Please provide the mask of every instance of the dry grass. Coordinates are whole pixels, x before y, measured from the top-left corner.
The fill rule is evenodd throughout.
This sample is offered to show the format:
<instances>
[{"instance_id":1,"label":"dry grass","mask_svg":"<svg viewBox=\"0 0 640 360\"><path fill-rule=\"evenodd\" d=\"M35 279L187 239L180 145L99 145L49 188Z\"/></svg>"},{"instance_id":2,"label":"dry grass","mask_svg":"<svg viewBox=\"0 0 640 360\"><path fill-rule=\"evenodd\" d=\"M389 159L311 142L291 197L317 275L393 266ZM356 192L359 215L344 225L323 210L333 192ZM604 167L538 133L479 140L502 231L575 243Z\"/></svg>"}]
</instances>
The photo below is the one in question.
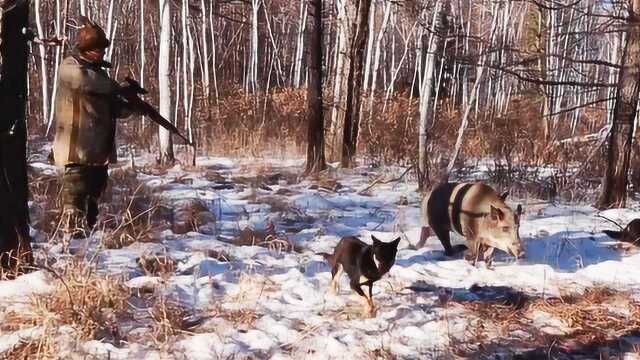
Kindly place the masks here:
<instances>
[{"instance_id":1,"label":"dry grass","mask_svg":"<svg viewBox=\"0 0 640 360\"><path fill-rule=\"evenodd\" d=\"M246 308L242 309L225 309L220 305L212 309L212 315L216 317L222 318L228 321L236 327L244 329L250 329L255 328L255 323L259 317L255 309Z\"/></svg>"},{"instance_id":2,"label":"dry grass","mask_svg":"<svg viewBox=\"0 0 640 360\"><path fill-rule=\"evenodd\" d=\"M237 246L259 246L267 248L272 252L276 254L280 254L284 252L301 252L304 250L293 241L289 239L286 235L277 234L273 225L264 230L259 230L248 228L243 229L238 236L233 239L233 243Z\"/></svg>"},{"instance_id":3,"label":"dry grass","mask_svg":"<svg viewBox=\"0 0 640 360\"><path fill-rule=\"evenodd\" d=\"M58 175L52 174L51 175L33 172L29 173L29 187L31 196L33 200L33 204L30 210L32 225L49 236L53 236L58 228L59 219L61 208L60 194L61 186L61 179Z\"/></svg>"},{"instance_id":4,"label":"dry grass","mask_svg":"<svg viewBox=\"0 0 640 360\"><path fill-rule=\"evenodd\" d=\"M205 255L208 257L215 259L218 261L223 262L229 262L234 261L234 257L229 254L224 250L209 249L205 251Z\"/></svg>"},{"instance_id":5,"label":"dry grass","mask_svg":"<svg viewBox=\"0 0 640 360\"><path fill-rule=\"evenodd\" d=\"M173 204L172 231L177 234L184 234L191 231L199 231L201 226L208 224L212 224L215 228L216 221L216 217L202 200L196 199L185 199L177 202Z\"/></svg>"},{"instance_id":6,"label":"dry grass","mask_svg":"<svg viewBox=\"0 0 640 360\"><path fill-rule=\"evenodd\" d=\"M518 345L522 348L557 348L568 352L615 345L619 337L640 332L640 304L632 299L631 293L599 287L586 290L584 294L549 299L535 298L526 298L513 302L509 300L502 302L473 301L460 303L483 321L475 329L477 337L496 342L490 346L485 349L494 349L498 347L511 347L507 340L501 344L499 339L483 335L483 328L488 327L487 320L496 325L500 334L510 334L517 330L523 330L535 339ZM552 336L542 333L528 323L527 314L536 310L549 314L549 318L558 319L571 330L568 334L561 336ZM469 355L467 349L456 349L459 355Z\"/></svg>"},{"instance_id":7,"label":"dry grass","mask_svg":"<svg viewBox=\"0 0 640 360\"><path fill-rule=\"evenodd\" d=\"M105 234L102 239L104 248L115 249L124 247L136 242L153 242L158 240L157 235L163 230L167 228L171 218L171 210L163 206L159 199L153 195L151 190L139 181L135 172L130 170L126 171L119 170L112 172L110 186L104 194L105 213L97 227L104 229Z\"/></svg>"},{"instance_id":8,"label":"dry grass","mask_svg":"<svg viewBox=\"0 0 640 360\"><path fill-rule=\"evenodd\" d=\"M49 294L32 296L31 305L27 310L6 313L0 328L1 332L10 332L32 328L42 329L42 334L30 340L24 340L9 352L2 355L12 359L51 359L58 358L59 345L56 341L61 326L68 326L72 329L77 340L89 340L94 339L111 342L117 345L126 338L126 334L121 333L119 326L120 322L131 319L132 315L129 303L130 293L122 278L98 275L94 267L83 261L70 263L62 269L56 270L46 266L47 271L56 279L56 290Z\"/></svg>"},{"instance_id":9,"label":"dry grass","mask_svg":"<svg viewBox=\"0 0 640 360\"><path fill-rule=\"evenodd\" d=\"M160 345L168 343L174 336L184 333L190 333L191 325L188 320L190 312L182 305L167 299L162 295L148 311L152 321L151 335L155 342Z\"/></svg>"},{"instance_id":10,"label":"dry grass","mask_svg":"<svg viewBox=\"0 0 640 360\"><path fill-rule=\"evenodd\" d=\"M30 360L34 359L41 360L50 360L59 359L59 355L57 347L53 342L53 337L47 337L47 339L42 339L38 341L21 341L10 350L2 354L2 359L21 360Z\"/></svg>"},{"instance_id":11,"label":"dry grass","mask_svg":"<svg viewBox=\"0 0 640 360\"><path fill-rule=\"evenodd\" d=\"M632 300L630 293L617 291L607 288L593 288L588 290L582 295L544 301L539 301L531 305L531 309L536 309L548 313L561 320L572 329L571 338L565 341L577 344L593 344L604 343L608 340L633 332L640 331L640 304Z\"/></svg>"},{"instance_id":12,"label":"dry grass","mask_svg":"<svg viewBox=\"0 0 640 360\"><path fill-rule=\"evenodd\" d=\"M152 275L157 276L157 275L168 276L172 274L176 270L177 264L176 260L172 256L167 255L148 254L136 259L137 263L144 272L148 275Z\"/></svg>"},{"instance_id":13,"label":"dry grass","mask_svg":"<svg viewBox=\"0 0 640 360\"><path fill-rule=\"evenodd\" d=\"M125 286L123 278L97 275L93 267L85 263L75 263L67 267L56 276L60 280L56 291L53 295L35 298L36 308L40 307L51 313L56 314L57 323L63 325L70 325L76 329L83 338L94 338L101 333L112 333L117 327L118 322L129 317L129 307L128 300L130 296L129 289Z\"/></svg>"},{"instance_id":14,"label":"dry grass","mask_svg":"<svg viewBox=\"0 0 640 360\"><path fill-rule=\"evenodd\" d=\"M383 360L393 360L397 359L397 356L392 353L390 349L382 347L368 352L367 355L368 355L370 359Z\"/></svg>"},{"instance_id":15,"label":"dry grass","mask_svg":"<svg viewBox=\"0 0 640 360\"><path fill-rule=\"evenodd\" d=\"M190 312L183 306L162 296L155 298L150 294L136 303L143 308L136 308L131 305L133 295L129 288L125 286L123 278L97 274L94 267L84 261L71 263L62 269L45 268L56 280L56 289L52 294L33 296L31 306L26 310L6 313L0 326L0 332L4 333L33 328L42 329L42 334L30 340L26 339L9 351L0 355L1 358L20 359L58 359L63 340L58 338L60 326L68 326L73 329L73 339L79 343L93 339L113 343L116 347L130 341L142 341L147 342L150 338L159 349L165 346L177 335L188 332L199 323L190 320ZM121 325L134 320L145 330L134 339L122 330ZM228 318L245 319L236 321L249 322L250 315L235 314L228 313ZM149 271L162 271L159 265Z\"/></svg>"}]
</instances>

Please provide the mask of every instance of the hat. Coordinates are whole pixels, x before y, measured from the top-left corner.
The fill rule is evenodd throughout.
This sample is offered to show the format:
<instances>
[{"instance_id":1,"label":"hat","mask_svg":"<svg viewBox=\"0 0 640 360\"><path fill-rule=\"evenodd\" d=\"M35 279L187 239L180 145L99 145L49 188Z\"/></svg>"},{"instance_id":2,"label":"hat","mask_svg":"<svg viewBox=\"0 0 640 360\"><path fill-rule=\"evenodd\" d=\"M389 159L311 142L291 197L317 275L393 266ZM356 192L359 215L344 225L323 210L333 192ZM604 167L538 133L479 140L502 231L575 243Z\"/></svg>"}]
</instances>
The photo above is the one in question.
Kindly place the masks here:
<instances>
[{"instance_id":1,"label":"hat","mask_svg":"<svg viewBox=\"0 0 640 360\"><path fill-rule=\"evenodd\" d=\"M83 51L87 51L103 49L107 48L111 44L104 31L101 27L87 18L83 16L79 19L83 25L79 30L76 43L78 50Z\"/></svg>"}]
</instances>

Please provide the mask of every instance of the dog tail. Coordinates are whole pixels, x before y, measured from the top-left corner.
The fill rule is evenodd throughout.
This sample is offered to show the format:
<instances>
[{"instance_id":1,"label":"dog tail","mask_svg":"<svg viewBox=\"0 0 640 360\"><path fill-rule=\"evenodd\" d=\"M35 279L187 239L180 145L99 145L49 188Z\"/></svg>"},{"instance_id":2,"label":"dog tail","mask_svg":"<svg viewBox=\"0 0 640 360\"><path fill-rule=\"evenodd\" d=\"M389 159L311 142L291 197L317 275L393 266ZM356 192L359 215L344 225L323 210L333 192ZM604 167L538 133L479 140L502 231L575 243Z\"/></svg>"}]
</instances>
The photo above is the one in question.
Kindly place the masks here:
<instances>
[{"instance_id":1,"label":"dog tail","mask_svg":"<svg viewBox=\"0 0 640 360\"><path fill-rule=\"evenodd\" d=\"M324 257L329 263L332 267L335 266L335 260L334 255L322 252L321 253L317 253L317 255L320 255Z\"/></svg>"}]
</instances>

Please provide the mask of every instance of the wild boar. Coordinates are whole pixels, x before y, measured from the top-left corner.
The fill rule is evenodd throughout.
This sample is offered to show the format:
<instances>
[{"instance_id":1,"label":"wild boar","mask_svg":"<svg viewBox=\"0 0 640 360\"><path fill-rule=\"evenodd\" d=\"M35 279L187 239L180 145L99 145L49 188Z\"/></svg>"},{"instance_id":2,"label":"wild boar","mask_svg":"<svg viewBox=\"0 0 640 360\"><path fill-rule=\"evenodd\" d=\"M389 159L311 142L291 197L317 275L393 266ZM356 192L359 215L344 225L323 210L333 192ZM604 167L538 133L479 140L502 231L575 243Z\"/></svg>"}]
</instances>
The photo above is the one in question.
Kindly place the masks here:
<instances>
[{"instance_id":1,"label":"wild boar","mask_svg":"<svg viewBox=\"0 0 640 360\"><path fill-rule=\"evenodd\" d=\"M624 242L630 243L636 245L640 245L640 219L634 219L621 231L604 230L603 232L612 238Z\"/></svg>"},{"instance_id":2,"label":"wild boar","mask_svg":"<svg viewBox=\"0 0 640 360\"><path fill-rule=\"evenodd\" d=\"M484 259L489 264L492 258L493 250L497 248L518 257L524 256L524 249L519 234L519 222L522 208L519 204L515 212L506 205L504 201L508 193L500 195L491 187L481 182L474 183L444 183L436 187L423 199L421 207L421 219L422 231L418 247L422 247L431 233L430 228L440 240L448 257L457 253L451 245L449 232L453 230L466 238L468 251L467 258L476 262L480 251L484 251Z\"/></svg>"}]
</instances>

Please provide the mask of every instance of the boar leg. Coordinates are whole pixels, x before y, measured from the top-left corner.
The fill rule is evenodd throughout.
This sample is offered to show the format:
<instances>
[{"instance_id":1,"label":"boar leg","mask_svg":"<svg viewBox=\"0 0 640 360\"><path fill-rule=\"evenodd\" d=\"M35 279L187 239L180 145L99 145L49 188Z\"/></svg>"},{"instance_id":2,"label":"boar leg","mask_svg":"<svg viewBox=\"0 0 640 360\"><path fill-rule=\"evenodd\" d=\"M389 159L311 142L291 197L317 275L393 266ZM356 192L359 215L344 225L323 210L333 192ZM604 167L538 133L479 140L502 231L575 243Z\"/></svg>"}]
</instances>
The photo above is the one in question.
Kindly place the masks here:
<instances>
[{"instance_id":1,"label":"boar leg","mask_svg":"<svg viewBox=\"0 0 640 360\"><path fill-rule=\"evenodd\" d=\"M487 248L484 253L483 256L485 262L488 269L491 269L493 264L493 256L494 248L490 246L487 246Z\"/></svg>"},{"instance_id":2,"label":"boar leg","mask_svg":"<svg viewBox=\"0 0 640 360\"><path fill-rule=\"evenodd\" d=\"M435 227L431 226L435 233L439 239L444 249L447 256L452 256L455 254L451 245L450 238L450 234L448 229L440 227Z\"/></svg>"},{"instance_id":3,"label":"boar leg","mask_svg":"<svg viewBox=\"0 0 640 360\"><path fill-rule=\"evenodd\" d=\"M416 245L416 249L420 249L420 248L424 247L425 244L428 238L431 234L431 228L426 226L424 226L421 228L421 232L419 241Z\"/></svg>"},{"instance_id":4,"label":"boar leg","mask_svg":"<svg viewBox=\"0 0 640 360\"><path fill-rule=\"evenodd\" d=\"M480 241L473 239L467 239L468 242L470 246L469 247L467 254L466 253L465 258L467 261L471 261L475 267L478 260L480 251L481 243Z\"/></svg>"}]
</instances>

